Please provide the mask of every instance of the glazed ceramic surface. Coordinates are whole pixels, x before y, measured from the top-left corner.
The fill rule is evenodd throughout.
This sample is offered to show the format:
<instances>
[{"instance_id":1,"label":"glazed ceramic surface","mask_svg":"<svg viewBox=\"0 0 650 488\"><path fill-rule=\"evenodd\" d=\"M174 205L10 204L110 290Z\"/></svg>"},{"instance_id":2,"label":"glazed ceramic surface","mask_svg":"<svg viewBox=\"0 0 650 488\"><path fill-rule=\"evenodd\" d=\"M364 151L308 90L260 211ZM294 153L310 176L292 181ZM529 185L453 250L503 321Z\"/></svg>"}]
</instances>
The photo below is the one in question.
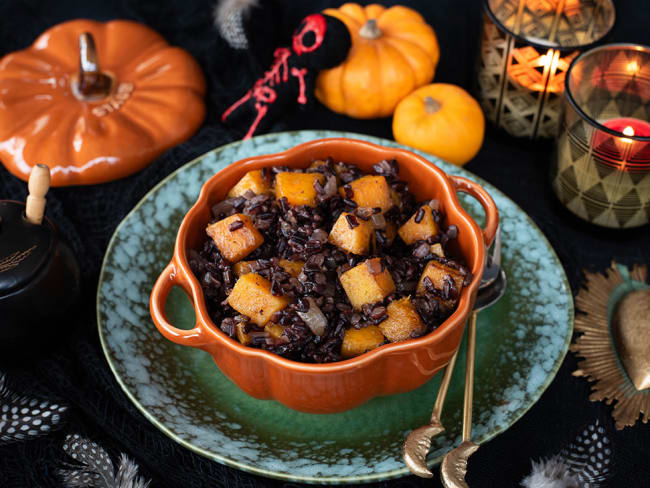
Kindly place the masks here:
<instances>
[{"instance_id":1,"label":"glazed ceramic surface","mask_svg":"<svg viewBox=\"0 0 650 488\"><path fill-rule=\"evenodd\" d=\"M458 176L449 176L426 160L409 151L387 147L349 138L319 139L298 145L285 152L249 158L235 162L213 176L203 186L199 198L186 215L178 231L173 259L161 273L151 293L151 313L158 330L168 339L176 343L209 351L221 371L246 392L259 399L274 399L291 408L308 413L337 413L354 408L377 396L408 392L421 386L446 365L459 346L465 322L473 306L485 260L485 246L493 241L498 224L498 213L494 201L478 184ZM212 206L226 197L226 193L249 171L272 166L306 167L312 160L329 158L339 161L352 161L363 171L370 172L378 161L396 159L400 165L400 178L407 182L418 201L434 198L438 200L447 225L457 225L458 237L454 242L455 252L463 256L473 276L470 283L463 287L457 308L435 331L418 338L382 346L355 358L328 364L310 364L289 360L267 351L245 346L227 336L209 318L201 285L190 269L187 256L188 250L200 248L205 240L205 227L210 219ZM179 286L191 296L197 316L196 327L189 330L178 330L165 316L164 305L172 286ZM481 202L485 209L487 221L483 232L457 201L457 191L470 193Z\"/></svg>"},{"instance_id":2,"label":"glazed ceramic surface","mask_svg":"<svg viewBox=\"0 0 650 488\"><path fill-rule=\"evenodd\" d=\"M203 100L205 81L198 63L184 50L170 46L156 31L135 22L118 20L105 23L87 20L73 20L55 26L43 33L29 48L9 54L0 60L0 159L10 172L26 181L34 164L45 163L51 168L51 186L91 184L109 181L123 177L141 169L167 149L189 138L203 121L205 110ZM99 70L112 78L112 85L107 96L94 100L80 100L77 92L80 58L79 35L87 31L94 37Z\"/></svg>"},{"instance_id":3,"label":"glazed ceramic surface","mask_svg":"<svg viewBox=\"0 0 650 488\"><path fill-rule=\"evenodd\" d=\"M149 293L159 273L172 255L176 232L185 213L197 198L202 182L230 163L251 156L278 152L306 141L328 137L350 137L399 148L395 142L360 135L323 131L303 131L262 136L221 147L186 165L155 187L120 224L109 246L100 279L97 308L100 337L109 364L126 394L151 422L182 445L216 461L264 476L313 483L345 483L366 482L408 475L401 458L401 446L408 431L428 422L440 375L413 392L374 399L360 407L340 414L316 415L293 411L276 402L252 399L218 371L208 353L170 343L157 332L149 314ZM481 444L509 427L535 403L554 377L567 350L573 327L573 307L571 293L563 269L547 240L522 210L494 187L463 170L419 152L450 174L466 176L484 186L496 200L502 224L503 265L508 275L508 292L496 305L479 314L478 325L473 440ZM434 440L429 463L438 463L445 452L460 442L465 351L461 349L442 420L447 430ZM191 302L180 289L174 288L165 307L169 320L180 328L193 328L195 319ZM474 199L460 195L463 204L482 225L482 208Z\"/></svg>"}]
</instances>

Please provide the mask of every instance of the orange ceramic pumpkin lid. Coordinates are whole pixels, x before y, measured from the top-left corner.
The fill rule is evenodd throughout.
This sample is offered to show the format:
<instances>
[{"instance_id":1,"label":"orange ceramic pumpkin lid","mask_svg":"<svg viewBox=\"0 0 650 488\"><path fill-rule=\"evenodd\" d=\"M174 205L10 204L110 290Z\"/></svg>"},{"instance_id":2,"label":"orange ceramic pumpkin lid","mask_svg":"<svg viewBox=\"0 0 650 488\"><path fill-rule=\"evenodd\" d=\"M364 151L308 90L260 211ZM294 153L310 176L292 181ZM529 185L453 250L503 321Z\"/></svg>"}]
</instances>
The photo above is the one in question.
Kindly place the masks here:
<instances>
[{"instance_id":1,"label":"orange ceramic pumpkin lid","mask_svg":"<svg viewBox=\"0 0 650 488\"><path fill-rule=\"evenodd\" d=\"M140 170L167 149L189 138L199 127L205 116L204 96L205 80L198 63L184 50L170 46L156 31L135 22L119 20L104 23L87 20L73 20L55 26L43 33L29 48L9 54L0 60L0 159L10 172L26 181L33 166L42 162L50 167L52 186L94 184L118 179Z\"/></svg>"}]
</instances>

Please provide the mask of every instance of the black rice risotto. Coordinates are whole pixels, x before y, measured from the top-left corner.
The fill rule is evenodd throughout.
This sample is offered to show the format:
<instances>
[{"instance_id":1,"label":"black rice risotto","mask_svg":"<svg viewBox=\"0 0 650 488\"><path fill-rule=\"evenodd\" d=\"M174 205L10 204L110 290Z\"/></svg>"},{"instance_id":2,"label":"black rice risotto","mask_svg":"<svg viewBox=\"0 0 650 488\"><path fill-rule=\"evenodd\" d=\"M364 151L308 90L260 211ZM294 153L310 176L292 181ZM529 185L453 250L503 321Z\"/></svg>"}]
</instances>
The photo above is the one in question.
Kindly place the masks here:
<instances>
[{"instance_id":1,"label":"black rice risotto","mask_svg":"<svg viewBox=\"0 0 650 488\"><path fill-rule=\"evenodd\" d=\"M229 192L228 198L211 207L212 219L206 229L206 239L201 248L189 251L189 265L201 284L210 318L224 333L246 345L267 350L293 360L312 363L334 362L356 356L381 345L424 335L437 328L456 309L462 288L470 283L471 275L462 258L448 256L449 243L457 238L458 230L455 225L447 225L436 200L416 202L406 183L399 179L399 166L396 160L383 160L374 165L372 175L365 174L353 164L330 160L314 160L307 169L272 167L250 172Z\"/></svg>"}]
</instances>

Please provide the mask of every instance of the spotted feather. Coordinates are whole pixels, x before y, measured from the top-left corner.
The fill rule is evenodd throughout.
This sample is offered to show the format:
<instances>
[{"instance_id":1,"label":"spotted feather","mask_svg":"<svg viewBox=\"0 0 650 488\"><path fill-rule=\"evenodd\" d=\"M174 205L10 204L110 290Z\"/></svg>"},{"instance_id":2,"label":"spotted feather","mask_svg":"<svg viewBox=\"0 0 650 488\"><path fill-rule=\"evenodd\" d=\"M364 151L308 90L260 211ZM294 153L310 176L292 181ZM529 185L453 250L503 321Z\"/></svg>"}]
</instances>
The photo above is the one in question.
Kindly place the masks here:
<instances>
[{"instance_id":1,"label":"spotted feather","mask_svg":"<svg viewBox=\"0 0 650 488\"><path fill-rule=\"evenodd\" d=\"M214 22L220 34L232 48L241 50L248 49L249 45L243 23L244 19L252 8L258 6L258 0L221 0L216 4L213 15L214 17Z\"/></svg>"},{"instance_id":2,"label":"spotted feather","mask_svg":"<svg viewBox=\"0 0 650 488\"><path fill-rule=\"evenodd\" d=\"M601 482L606 480L610 476L611 470L611 448L610 441L606 434L605 428L598 421L584 429L569 446L561 451L560 455L585 488L598 488Z\"/></svg>"},{"instance_id":3,"label":"spotted feather","mask_svg":"<svg viewBox=\"0 0 650 488\"><path fill-rule=\"evenodd\" d=\"M611 475L611 450L610 441L603 426L598 421L588 426L567 446L559 454L543 460L538 463L532 461L532 473L521 481L521 486L527 488L600 488L602 482L608 479Z\"/></svg>"},{"instance_id":4,"label":"spotted feather","mask_svg":"<svg viewBox=\"0 0 650 488\"><path fill-rule=\"evenodd\" d=\"M6 385L6 377L0 373L0 444L26 440L30 438L48 434L57 428L61 422L67 406L45 400L41 400L20 395L10 390Z\"/></svg>"},{"instance_id":5,"label":"spotted feather","mask_svg":"<svg viewBox=\"0 0 650 488\"><path fill-rule=\"evenodd\" d=\"M75 465L69 464L66 469L60 469L58 472L66 487L71 488L91 487L98 488L147 488L150 482L138 477L138 467L125 454L121 455L117 473L109 455L100 445L76 434L66 436L63 447L64 451L79 464Z\"/></svg>"}]
</instances>

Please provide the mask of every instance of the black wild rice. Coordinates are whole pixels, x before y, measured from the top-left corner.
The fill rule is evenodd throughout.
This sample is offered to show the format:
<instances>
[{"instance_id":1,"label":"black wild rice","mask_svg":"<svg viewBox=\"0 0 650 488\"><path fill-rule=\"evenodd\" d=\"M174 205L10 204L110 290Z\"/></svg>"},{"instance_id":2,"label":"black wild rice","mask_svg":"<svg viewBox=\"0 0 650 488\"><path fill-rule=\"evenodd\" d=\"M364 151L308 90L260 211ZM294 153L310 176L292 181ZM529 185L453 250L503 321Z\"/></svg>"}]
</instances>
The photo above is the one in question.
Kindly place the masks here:
<instances>
[{"instance_id":1,"label":"black wild rice","mask_svg":"<svg viewBox=\"0 0 650 488\"><path fill-rule=\"evenodd\" d=\"M346 217L347 222L350 228L350 229L354 229L355 227L359 226L359 224L356 217L355 216L351 214L347 214Z\"/></svg>"},{"instance_id":2,"label":"black wild rice","mask_svg":"<svg viewBox=\"0 0 650 488\"><path fill-rule=\"evenodd\" d=\"M429 278L424 279L425 293L416 295L417 284L428 261L435 260L461 273L465 287L473 278L468 269L456 259L438 257L431 253L430 245L440 242L445 250L448 242L457 238L458 230L453 224L444 229L442 215L435 200L419 203L430 206L434 220L442 230L436 235L408 246L393 232L416 213L414 220L419 223L424 215L424 208L419 208L406 183L398 179L399 167L396 160L383 160L373 166L375 173L386 177L394 199L394 206L382 214L382 208L360 208L354 200L354 192L348 183L365 175L355 165L328 159L313 165L306 172L324 174L323 182L316 180L314 186L317 197L317 207L290 205L286 197L277 200L272 194L256 195L249 191L239 197L226 199L212 206L212 223L237 213L246 214L264 238L264 243L245 258L248 264L245 271L259 274L271 283L271 293L276 296L284 295L292 301L287 307L271 316L269 325L284 327L278 338L268 329L258 326L229 306L227 298L237 280L231 263L224 259L215 244L207 237L201 246L188 252L190 267L200 282L210 318L227 335L237 341L240 333L246 334L249 346L264 349L297 361L321 363L341 360L341 346L346 329L380 324L388 318L387 306L394 300L411 295L413 305L427 327L425 334L438 327L454 310L449 305L459 297L459 290L451 276L445 275L441 291L435 288ZM340 275L365 261L370 274L378 274L388 269L397 290L378 303L365 305L360 311L352 307L339 280ZM329 231L342 212L349 212L345 219L351 229L360 225L359 220L372 222L374 229L372 256L360 256L347 253L328 242ZM328 320L323 335L316 336L298 314L308 312L310 307L310 297ZM281 259L305 262L299 275L293 276L281 266ZM272 167L262 169L262 177L270 185L278 172L297 171L286 167ZM240 219L229 225L230 232L245 226ZM338 194L338 186L343 186L344 197Z\"/></svg>"},{"instance_id":3,"label":"black wild rice","mask_svg":"<svg viewBox=\"0 0 650 488\"><path fill-rule=\"evenodd\" d=\"M414 219L415 223L419 223L418 224L422 221L425 212L423 207L420 207L416 213Z\"/></svg>"},{"instance_id":4,"label":"black wild rice","mask_svg":"<svg viewBox=\"0 0 650 488\"><path fill-rule=\"evenodd\" d=\"M232 233L233 232L243 227L244 225L244 223L240 220L236 220L229 225L229 229Z\"/></svg>"}]
</instances>

